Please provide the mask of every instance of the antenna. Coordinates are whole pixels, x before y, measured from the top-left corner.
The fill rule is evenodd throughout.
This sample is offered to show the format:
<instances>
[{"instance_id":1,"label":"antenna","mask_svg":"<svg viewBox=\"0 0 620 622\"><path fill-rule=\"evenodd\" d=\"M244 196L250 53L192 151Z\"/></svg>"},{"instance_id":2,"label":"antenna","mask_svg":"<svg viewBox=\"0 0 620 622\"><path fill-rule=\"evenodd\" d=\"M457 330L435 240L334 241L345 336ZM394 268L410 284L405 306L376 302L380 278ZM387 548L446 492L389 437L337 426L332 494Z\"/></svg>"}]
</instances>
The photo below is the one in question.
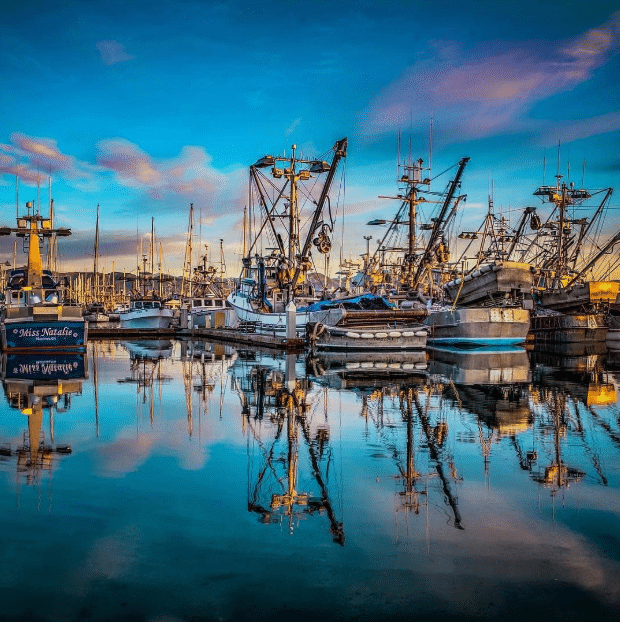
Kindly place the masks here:
<instances>
[{"instance_id":1,"label":"antenna","mask_svg":"<svg viewBox=\"0 0 620 622\"><path fill-rule=\"evenodd\" d=\"M584 188L585 186L584 182L585 174L586 161L585 158L584 158L582 166L582 178L581 187Z\"/></svg>"},{"instance_id":2,"label":"antenna","mask_svg":"<svg viewBox=\"0 0 620 622\"><path fill-rule=\"evenodd\" d=\"M432 113L430 118L429 133L429 157L428 161L429 179L433 178L431 172L432 166L432 161L433 139L433 115ZM428 187L430 191L430 183Z\"/></svg>"},{"instance_id":3,"label":"antenna","mask_svg":"<svg viewBox=\"0 0 620 622\"><path fill-rule=\"evenodd\" d=\"M401 130L398 131L397 152L397 173L396 177L398 180L399 174L400 159L401 139Z\"/></svg>"}]
</instances>

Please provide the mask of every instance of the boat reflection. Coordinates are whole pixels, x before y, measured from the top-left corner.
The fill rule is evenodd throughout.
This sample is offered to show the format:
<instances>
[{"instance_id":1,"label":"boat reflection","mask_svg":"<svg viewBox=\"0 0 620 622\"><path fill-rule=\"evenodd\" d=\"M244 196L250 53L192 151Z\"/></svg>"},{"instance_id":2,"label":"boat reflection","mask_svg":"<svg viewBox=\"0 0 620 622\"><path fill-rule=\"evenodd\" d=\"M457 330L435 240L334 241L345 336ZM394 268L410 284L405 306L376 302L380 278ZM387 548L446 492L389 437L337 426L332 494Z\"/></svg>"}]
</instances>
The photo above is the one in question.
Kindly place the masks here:
<instances>
[{"instance_id":1,"label":"boat reflection","mask_svg":"<svg viewBox=\"0 0 620 622\"><path fill-rule=\"evenodd\" d=\"M180 354L184 384L189 436L193 435L195 413L193 395L198 395L198 419L209 412L209 400L218 387L219 390L218 407L220 419L222 415L226 381L229 368L233 365L237 357L237 350L227 344L202 341L180 341Z\"/></svg>"},{"instance_id":2,"label":"boat reflection","mask_svg":"<svg viewBox=\"0 0 620 622\"><path fill-rule=\"evenodd\" d=\"M232 371L232 381L241 401L241 414L245 433L248 439L249 480L248 485L248 511L259 513L261 522L268 524L286 524L291 535L301 519L317 514L327 516L333 542L344 547L345 539L343 523L339 520L329 492L329 473L333 473L335 466L327 409L320 415L316 407L321 395L309 378L297 373L297 356L291 353L282 359L255 352L250 354L241 353ZM318 486L319 494L314 494L310 491Z\"/></svg>"},{"instance_id":3,"label":"boat reflection","mask_svg":"<svg viewBox=\"0 0 620 622\"><path fill-rule=\"evenodd\" d=\"M8 444L3 445L1 449L2 457L7 458L17 455L17 472L25 476L26 483L30 485L38 483L42 472L51 472L55 457L72 453L69 445L56 443L54 432L54 413L65 413L70 409L72 394L81 394L83 381L87 378L87 360L85 352L42 352L27 354L5 353L2 357L2 377L5 395L10 406L28 417L28 426L22 437L22 442L14 449ZM45 411L49 417L49 425L47 435L44 429L43 422Z\"/></svg>"},{"instance_id":4,"label":"boat reflection","mask_svg":"<svg viewBox=\"0 0 620 622\"><path fill-rule=\"evenodd\" d=\"M590 441L585 431L589 426L585 419L589 419L592 426L604 432L616 446L620 446L620 436L600 410L617 403L617 390L605 367L605 347L594 347L600 344L570 344L570 348L559 346L552 350L535 351L530 354L533 368L533 384L530 401L534 404L541 445L548 457L545 465L531 470L533 480L550 489L552 495L574 483L578 482L586 476L585 464L575 467L569 465L564 455L569 451L572 457L580 445L588 458L600 483L607 486L608 481L597 446ZM531 454L537 459L539 451L533 450Z\"/></svg>"},{"instance_id":5,"label":"boat reflection","mask_svg":"<svg viewBox=\"0 0 620 622\"><path fill-rule=\"evenodd\" d=\"M427 356L424 350L391 352L381 351L351 351L339 352L323 351L309 354L306 360L307 372L322 384L326 384L335 389L352 389L360 387L382 386L389 382L415 378L422 382L426 376L427 364Z\"/></svg>"},{"instance_id":6,"label":"boat reflection","mask_svg":"<svg viewBox=\"0 0 620 622\"><path fill-rule=\"evenodd\" d=\"M444 348L430 348L428 352L429 360L428 373L444 382L467 385L523 384L530 381L530 367L526 349L510 346L499 348L460 348L456 347Z\"/></svg>"}]
</instances>

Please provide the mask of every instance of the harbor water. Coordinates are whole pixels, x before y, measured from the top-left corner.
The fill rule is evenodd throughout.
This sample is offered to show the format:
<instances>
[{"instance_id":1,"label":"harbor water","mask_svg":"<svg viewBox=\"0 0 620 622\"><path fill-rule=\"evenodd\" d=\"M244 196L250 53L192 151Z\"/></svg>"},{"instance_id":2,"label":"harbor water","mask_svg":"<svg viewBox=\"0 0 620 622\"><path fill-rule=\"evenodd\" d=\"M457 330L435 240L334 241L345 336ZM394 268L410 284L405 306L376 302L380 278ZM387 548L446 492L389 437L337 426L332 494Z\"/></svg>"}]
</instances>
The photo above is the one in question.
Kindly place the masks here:
<instances>
[{"instance_id":1,"label":"harbor water","mask_svg":"<svg viewBox=\"0 0 620 622\"><path fill-rule=\"evenodd\" d=\"M519 348L457 350L448 348L399 355L287 355L198 341L164 340L125 342L91 341L85 354L4 355L2 366L4 393L0 407L0 488L3 573L0 577L0 619L45 621L344 620L616 620L620 614L620 363L611 353L580 350L532 352Z\"/></svg>"}]
</instances>

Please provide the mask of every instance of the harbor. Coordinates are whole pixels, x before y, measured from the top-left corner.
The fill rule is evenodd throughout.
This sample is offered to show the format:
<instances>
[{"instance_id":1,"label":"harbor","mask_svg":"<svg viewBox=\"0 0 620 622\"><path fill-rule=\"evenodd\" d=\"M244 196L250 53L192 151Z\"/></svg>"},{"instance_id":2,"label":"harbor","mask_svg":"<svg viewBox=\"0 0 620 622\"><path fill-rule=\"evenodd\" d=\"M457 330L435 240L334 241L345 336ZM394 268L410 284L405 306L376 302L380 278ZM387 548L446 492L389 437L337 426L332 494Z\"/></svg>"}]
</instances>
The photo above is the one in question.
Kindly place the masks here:
<instances>
[{"instance_id":1,"label":"harbor","mask_svg":"<svg viewBox=\"0 0 620 622\"><path fill-rule=\"evenodd\" d=\"M620 114L620 12L616 2L379 2L267 3L253 2L27 0L4 3L0 25L0 385L1 622L521 622L617 622L620 618Z\"/></svg>"}]
</instances>

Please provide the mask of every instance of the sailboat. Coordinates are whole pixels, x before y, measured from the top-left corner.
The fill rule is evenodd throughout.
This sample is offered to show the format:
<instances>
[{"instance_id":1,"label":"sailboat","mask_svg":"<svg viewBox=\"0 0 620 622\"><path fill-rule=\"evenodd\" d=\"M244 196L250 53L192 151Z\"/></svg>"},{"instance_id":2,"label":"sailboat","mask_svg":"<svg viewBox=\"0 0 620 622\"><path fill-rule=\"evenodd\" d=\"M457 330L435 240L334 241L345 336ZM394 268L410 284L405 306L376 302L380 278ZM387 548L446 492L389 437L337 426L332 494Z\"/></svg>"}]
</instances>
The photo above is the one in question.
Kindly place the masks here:
<instances>
[{"instance_id":1,"label":"sailboat","mask_svg":"<svg viewBox=\"0 0 620 622\"><path fill-rule=\"evenodd\" d=\"M170 327L174 317L174 311L167 307L162 297L156 294L153 288L147 291L146 275L147 258L145 254L142 259L143 263L142 280L142 291L137 287L130 293L129 307L121 310L119 316L120 328L125 329L138 329L142 330L165 329ZM151 237L151 276L153 272L154 228L154 222L152 218Z\"/></svg>"},{"instance_id":2,"label":"sailboat","mask_svg":"<svg viewBox=\"0 0 620 622\"><path fill-rule=\"evenodd\" d=\"M320 254L329 254L334 223L329 193L340 161L346 157L347 137L334 143L330 163L321 158L306 159L293 144L290 155L278 156L266 155L250 166L250 194L260 214L254 214L260 222L250 245L244 255L242 273L235 288L227 298L241 322L253 325L257 331L286 331L288 313L293 317L297 334L302 334L313 317L306 307L317 300L317 294L306 276L312 264L311 252L313 245ZM302 227L302 207L308 204L312 206L308 227ZM260 172L266 168L270 170L272 179ZM318 181L319 176L325 176L322 185Z\"/></svg>"},{"instance_id":3,"label":"sailboat","mask_svg":"<svg viewBox=\"0 0 620 622\"><path fill-rule=\"evenodd\" d=\"M91 286L91 295L84 311L84 317L90 323L102 323L109 322L110 319L100 298L101 293L99 285L98 260L99 258L99 205L97 205L96 223L94 249L93 270L93 274Z\"/></svg>"},{"instance_id":4,"label":"sailboat","mask_svg":"<svg viewBox=\"0 0 620 622\"><path fill-rule=\"evenodd\" d=\"M4 307L2 311L0 327L2 349L6 351L11 350L23 350L85 348L87 340L87 324L82 316L82 310L78 305L63 304L64 287L53 276L51 270L43 269L41 247L46 239L55 242L55 238L72 235L69 228L54 228L52 217L44 218L35 207L34 202L26 202L27 214L17 218L17 227L0 227L0 235L15 235L24 240L24 250L28 255L26 268L13 269L9 275L4 294Z\"/></svg>"}]
</instances>

